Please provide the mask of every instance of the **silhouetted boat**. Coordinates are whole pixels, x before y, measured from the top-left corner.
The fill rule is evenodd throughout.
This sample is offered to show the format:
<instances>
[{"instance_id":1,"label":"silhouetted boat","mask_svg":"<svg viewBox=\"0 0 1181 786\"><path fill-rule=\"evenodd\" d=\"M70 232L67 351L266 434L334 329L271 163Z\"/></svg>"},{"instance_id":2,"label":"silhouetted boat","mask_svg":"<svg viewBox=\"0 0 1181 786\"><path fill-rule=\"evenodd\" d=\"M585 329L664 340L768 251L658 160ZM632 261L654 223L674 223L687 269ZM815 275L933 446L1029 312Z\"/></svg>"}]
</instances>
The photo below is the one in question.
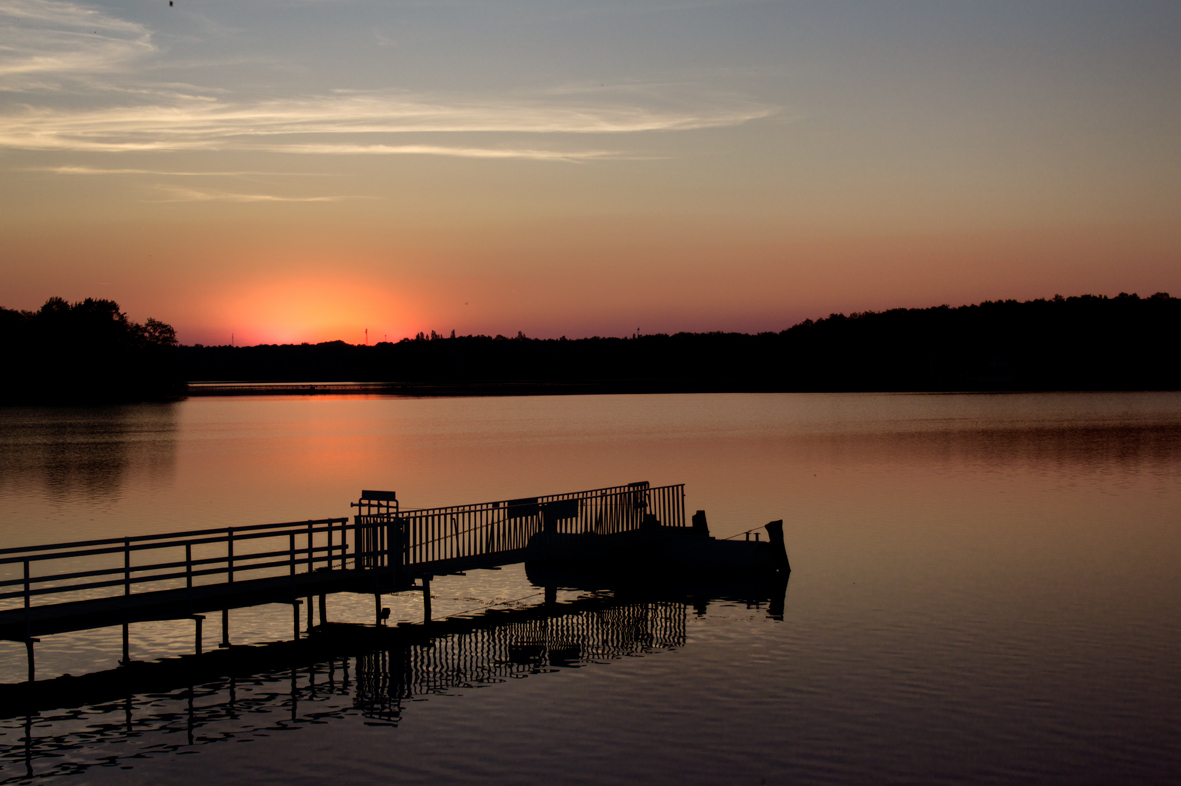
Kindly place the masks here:
<instances>
[{"instance_id":1,"label":"silhouetted boat","mask_svg":"<svg viewBox=\"0 0 1181 786\"><path fill-rule=\"evenodd\" d=\"M673 582L682 587L733 587L735 582L774 585L785 579L791 571L784 540L782 519L764 525L769 539L762 541L756 531L745 532L745 540L715 538L709 535L705 511L696 511L692 527L665 527L653 516L646 516L640 529L605 537L591 532L583 533L539 532L530 538L527 551L526 570L531 582L539 586L590 589L658 582Z\"/></svg>"}]
</instances>

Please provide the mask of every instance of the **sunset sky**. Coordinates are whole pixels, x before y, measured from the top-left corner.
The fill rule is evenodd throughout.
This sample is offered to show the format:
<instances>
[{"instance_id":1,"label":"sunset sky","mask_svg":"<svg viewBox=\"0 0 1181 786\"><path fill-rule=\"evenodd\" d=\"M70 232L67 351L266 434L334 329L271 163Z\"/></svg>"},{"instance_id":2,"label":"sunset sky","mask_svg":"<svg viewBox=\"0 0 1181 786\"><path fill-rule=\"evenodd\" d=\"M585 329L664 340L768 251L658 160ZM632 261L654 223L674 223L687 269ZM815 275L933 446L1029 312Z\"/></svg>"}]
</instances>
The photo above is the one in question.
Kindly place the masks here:
<instances>
[{"instance_id":1,"label":"sunset sky","mask_svg":"<svg viewBox=\"0 0 1181 786\"><path fill-rule=\"evenodd\" d=\"M1080 294L1181 292L1181 2L1162 2L810 2L379 0L151 0L0 0L0 306L34 309L50 296L114 298L136 321L155 317L174 324L183 343L269 342L397 339L421 331L569 337L695 330L777 330L830 313Z\"/></svg>"}]
</instances>

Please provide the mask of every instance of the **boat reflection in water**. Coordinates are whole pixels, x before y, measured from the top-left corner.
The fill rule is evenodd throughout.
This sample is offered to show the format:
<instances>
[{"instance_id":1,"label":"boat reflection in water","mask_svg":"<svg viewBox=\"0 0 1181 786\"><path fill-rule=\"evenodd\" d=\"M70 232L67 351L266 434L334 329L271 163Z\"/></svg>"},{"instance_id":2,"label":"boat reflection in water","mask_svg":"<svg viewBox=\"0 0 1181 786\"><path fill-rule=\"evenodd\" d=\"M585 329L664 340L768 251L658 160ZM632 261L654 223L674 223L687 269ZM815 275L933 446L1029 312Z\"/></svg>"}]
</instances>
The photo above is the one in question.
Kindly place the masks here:
<instances>
[{"instance_id":1,"label":"boat reflection in water","mask_svg":"<svg viewBox=\"0 0 1181 786\"><path fill-rule=\"evenodd\" d=\"M414 626L383 628L328 624L301 641L244 647L37 683L27 694L20 686L2 686L0 700L0 784L82 772L94 767L134 766L149 758L189 752L203 746L270 736L273 731L302 728L308 732L360 714L368 725L397 726L412 701L483 684L492 684L567 667L604 665L623 657L648 655L686 646L688 614L704 614L711 599L738 600L782 619L787 577L726 588L661 585L660 590L639 586L592 592L569 602L553 603L554 587L547 588L545 604L487 611Z\"/></svg>"}]
</instances>

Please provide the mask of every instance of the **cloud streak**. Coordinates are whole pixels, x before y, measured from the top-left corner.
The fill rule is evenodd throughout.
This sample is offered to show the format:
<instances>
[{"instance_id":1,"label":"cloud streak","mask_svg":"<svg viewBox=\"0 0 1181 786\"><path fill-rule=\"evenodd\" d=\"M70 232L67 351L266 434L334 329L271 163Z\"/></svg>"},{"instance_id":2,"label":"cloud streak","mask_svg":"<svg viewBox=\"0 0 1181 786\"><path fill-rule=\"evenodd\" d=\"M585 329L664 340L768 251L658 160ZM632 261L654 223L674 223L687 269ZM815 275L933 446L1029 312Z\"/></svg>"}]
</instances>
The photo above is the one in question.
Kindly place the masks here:
<instances>
[{"instance_id":1,"label":"cloud streak","mask_svg":"<svg viewBox=\"0 0 1181 786\"><path fill-rule=\"evenodd\" d=\"M115 70L156 51L147 28L142 25L113 17L88 7L58 0L0 0L0 86L21 89L20 77L51 74L93 74Z\"/></svg>"},{"instance_id":2,"label":"cloud streak","mask_svg":"<svg viewBox=\"0 0 1181 786\"><path fill-rule=\"evenodd\" d=\"M55 174L91 176L106 175L146 175L176 177L232 177L255 176L324 176L328 173L322 173L252 170L222 171L183 171L130 168L105 168L82 166L59 166L55 167L33 167L24 171L46 172Z\"/></svg>"},{"instance_id":3,"label":"cloud streak","mask_svg":"<svg viewBox=\"0 0 1181 786\"><path fill-rule=\"evenodd\" d=\"M467 147L455 147L435 145L382 145L336 144L327 143L323 144L293 144L273 147L273 152L328 155L420 155L491 159L529 159L543 161L563 161L570 162L624 157L622 153L615 151L591 151L569 152L527 149Z\"/></svg>"},{"instance_id":4,"label":"cloud streak","mask_svg":"<svg viewBox=\"0 0 1181 786\"><path fill-rule=\"evenodd\" d=\"M205 190L168 186L159 186L158 189L169 194L167 198L149 201L166 202L210 202L214 201L244 203L294 203L331 202L365 197L333 196L295 197L266 194L247 194L213 190Z\"/></svg>"},{"instance_id":5,"label":"cloud streak","mask_svg":"<svg viewBox=\"0 0 1181 786\"><path fill-rule=\"evenodd\" d=\"M13 149L100 152L261 149L273 152L336 154L346 153L452 155L492 158L507 157L564 160L610 157L607 151L572 152L431 144L391 145L371 139L375 136L411 134L501 134L614 135L644 132L681 131L737 125L773 114L774 108L748 104L702 110L654 109L636 105L561 104L554 100L485 101L459 100L447 103L397 95L334 95L293 100L234 103L218 101L181 101L173 104L74 110L29 108L0 115L0 147Z\"/></svg>"},{"instance_id":6,"label":"cloud streak","mask_svg":"<svg viewBox=\"0 0 1181 786\"><path fill-rule=\"evenodd\" d=\"M572 138L684 131L734 126L776 114L779 109L734 97L672 99L659 88L634 85L606 92L560 89L495 99L465 95L429 95L390 91L339 91L316 95L258 100L232 99L225 90L207 91L189 84L143 82L126 75L103 85L95 76L125 70L158 52L147 27L68 0L0 0L0 88L30 96L24 103L0 106L0 149L70 153L199 152L243 151L311 156L429 156L571 162L638 157L620 151L570 142ZM153 174L152 170L110 170L107 174ZM66 167L55 170L63 174L99 173Z\"/></svg>"}]
</instances>

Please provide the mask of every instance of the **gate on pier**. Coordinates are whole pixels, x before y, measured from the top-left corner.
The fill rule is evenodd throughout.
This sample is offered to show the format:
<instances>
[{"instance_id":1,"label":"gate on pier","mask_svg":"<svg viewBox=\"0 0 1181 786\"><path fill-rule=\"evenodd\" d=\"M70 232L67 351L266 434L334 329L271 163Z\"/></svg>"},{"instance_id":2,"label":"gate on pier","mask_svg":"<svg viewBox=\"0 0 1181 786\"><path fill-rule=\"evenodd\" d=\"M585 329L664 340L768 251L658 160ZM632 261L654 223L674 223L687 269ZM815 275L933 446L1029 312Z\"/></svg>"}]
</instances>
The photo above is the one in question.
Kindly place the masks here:
<instances>
[{"instance_id":1,"label":"gate on pier","mask_svg":"<svg viewBox=\"0 0 1181 786\"><path fill-rule=\"evenodd\" d=\"M395 492L385 491L363 490L359 501L350 505L359 510L354 519L356 531L356 545L355 568L367 570L389 569L394 570L403 565L403 538L405 523L399 516L399 507Z\"/></svg>"}]
</instances>

